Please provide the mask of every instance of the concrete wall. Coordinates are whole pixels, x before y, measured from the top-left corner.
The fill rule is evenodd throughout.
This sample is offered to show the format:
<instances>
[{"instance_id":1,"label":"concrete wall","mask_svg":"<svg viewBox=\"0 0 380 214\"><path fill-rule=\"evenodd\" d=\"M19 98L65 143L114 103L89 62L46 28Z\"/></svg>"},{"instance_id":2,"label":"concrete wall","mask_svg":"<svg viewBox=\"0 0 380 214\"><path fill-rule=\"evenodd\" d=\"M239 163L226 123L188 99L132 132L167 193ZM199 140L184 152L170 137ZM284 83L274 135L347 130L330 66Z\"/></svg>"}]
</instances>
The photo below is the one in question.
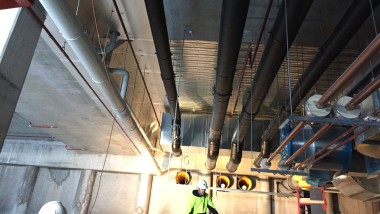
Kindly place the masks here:
<instances>
[{"instance_id":1,"label":"concrete wall","mask_svg":"<svg viewBox=\"0 0 380 214\"><path fill-rule=\"evenodd\" d=\"M44 204L50 201L61 201L69 213L134 213L137 206L137 198L139 191L141 175L135 174L97 173L87 170L74 170L64 169L42 168L31 166L22 166L0 165L0 213L5 214L18 214L27 213L33 214L37 213Z\"/></svg>"},{"instance_id":2,"label":"concrete wall","mask_svg":"<svg viewBox=\"0 0 380 214\"><path fill-rule=\"evenodd\" d=\"M162 176L153 176L145 174L136 174L97 172L90 170L59 169L28 166L0 165L0 214L9 214L36 213L48 201L60 200L69 213L93 213L134 214L147 213L151 214L172 213L184 213L191 193L199 179L204 179L208 182L210 187L208 191L219 213L267 214L271 213L292 214L297 212L297 206L295 197L286 197L270 196L271 188L270 180L266 177L256 177L255 187L250 191L237 190L235 184L229 189L216 188L215 178L219 173L191 171L191 179L190 185L180 185L175 183L176 170L167 171ZM378 210L378 204L353 200L348 198L344 200L339 197L339 204L344 214L350 210L354 214L358 210L364 210L360 213L370 213L374 210ZM239 176L235 174L231 176L235 180Z\"/></svg>"},{"instance_id":3,"label":"concrete wall","mask_svg":"<svg viewBox=\"0 0 380 214\"><path fill-rule=\"evenodd\" d=\"M130 213L184 213L191 193L199 179L205 179L211 187L208 191L220 213L270 213L271 201L269 194L260 194L256 192L269 192L268 178L257 178L255 187L252 191L244 192L236 189L236 183L228 192L215 188L216 184L215 180L217 173L191 171L192 180L189 185L179 185L174 182L177 171L171 170L160 176L153 176L142 174L110 173L87 170L59 169L29 166L0 165L0 189L0 213L36 213L46 203L50 201L61 201L69 213L113 213L117 214ZM290 210L282 213L294 213Z\"/></svg>"}]
</instances>

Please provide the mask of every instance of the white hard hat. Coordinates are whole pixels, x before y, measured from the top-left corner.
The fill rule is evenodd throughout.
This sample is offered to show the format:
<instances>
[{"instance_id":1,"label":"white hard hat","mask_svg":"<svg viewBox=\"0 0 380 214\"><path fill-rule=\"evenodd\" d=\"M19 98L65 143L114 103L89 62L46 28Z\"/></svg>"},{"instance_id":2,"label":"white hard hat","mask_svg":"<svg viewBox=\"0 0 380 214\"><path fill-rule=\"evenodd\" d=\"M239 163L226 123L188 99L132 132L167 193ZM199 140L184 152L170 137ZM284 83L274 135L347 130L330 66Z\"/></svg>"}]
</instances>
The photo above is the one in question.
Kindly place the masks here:
<instances>
[{"instance_id":1,"label":"white hard hat","mask_svg":"<svg viewBox=\"0 0 380 214\"><path fill-rule=\"evenodd\" d=\"M207 182L204 180L199 180L198 183L197 187L200 189L208 189Z\"/></svg>"},{"instance_id":2,"label":"white hard hat","mask_svg":"<svg viewBox=\"0 0 380 214\"><path fill-rule=\"evenodd\" d=\"M43 206L38 213L39 214L67 214L66 210L60 201L52 201L50 202L49 202L44 205Z\"/></svg>"}]
</instances>

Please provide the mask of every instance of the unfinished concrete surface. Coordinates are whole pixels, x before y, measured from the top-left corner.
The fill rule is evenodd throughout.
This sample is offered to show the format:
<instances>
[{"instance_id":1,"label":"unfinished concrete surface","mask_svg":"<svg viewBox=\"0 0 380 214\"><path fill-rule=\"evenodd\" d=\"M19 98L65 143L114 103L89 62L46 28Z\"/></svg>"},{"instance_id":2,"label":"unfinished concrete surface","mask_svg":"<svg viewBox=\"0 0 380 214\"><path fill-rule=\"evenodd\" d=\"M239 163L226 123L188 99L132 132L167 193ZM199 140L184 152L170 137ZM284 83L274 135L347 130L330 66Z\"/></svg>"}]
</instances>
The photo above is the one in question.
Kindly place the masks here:
<instances>
[{"instance_id":1,"label":"unfinished concrete surface","mask_svg":"<svg viewBox=\"0 0 380 214\"><path fill-rule=\"evenodd\" d=\"M44 29L40 35L41 28L26 7L22 9L19 20L23 24L15 27L0 65L0 197L0 213L37 213L44 203L54 200L60 200L70 213L182 213L187 204L187 198L199 179L206 179L211 187L209 191L220 213L295 213L297 208L295 197L280 197L276 194L275 179L286 179L285 175L257 172L252 164L260 149L261 136L299 79L331 33L351 2L324 0L313 1L309 11L286 58L269 90L245 140L242 160L236 172L232 173L225 168L230 156L231 140L236 122L243 110L243 103L248 94L276 18L281 11L282 0L274 1L258 49L255 61L251 59L269 1L251 0L236 66L236 71L223 130L220 153L214 170L206 170L205 165L217 67L223 1L217 0L204 1L194 0L163 1L176 87L178 91L178 101L182 116L181 137L183 156L174 158L171 153L172 131L173 125L170 117L166 122L163 115L169 112L165 89L144 1L124 0L108 1L68 0L71 14L78 20L81 31L97 52L110 41L110 30L119 31L115 49L107 55L100 56L106 69L125 69L130 73L125 100L137 124L135 128L142 132L153 161L142 156L133 139L114 119L115 115L106 98L86 70L84 64L74 52L48 14L44 24L57 42L53 41ZM310 95L323 93L351 63L375 36L379 27L380 7L373 7L368 17L342 51L298 105L293 114L303 116L304 102ZM341 212L378 213L378 204L341 199L339 203ZM236 190L236 179L243 175L254 178L256 186L250 191ZM229 191L216 188L215 180L218 175L229 175L235 182ZM176 185L174 178L179 170L188 170L193 177L189 185ZM119 89L123 78L118 74L107 73L107 81L114 83L115 88ZM46 13L36 0L34 11L41 15ZM380 60L377 56L365 65L370 68ZM274 148L280 143L277 136L271 141ZM270 169L277 169L278 155L274 160ZM118 5L123 23L119 19L114 3ZM370 73L370 69L363 69L358 76ZM367 112L375 110L372 100ZM238 99L232 115L234 103L234 98ZM341 95L349 89L341 88ZM283 121L279 121L276 130Z\"/></svg>"}]
</instances>

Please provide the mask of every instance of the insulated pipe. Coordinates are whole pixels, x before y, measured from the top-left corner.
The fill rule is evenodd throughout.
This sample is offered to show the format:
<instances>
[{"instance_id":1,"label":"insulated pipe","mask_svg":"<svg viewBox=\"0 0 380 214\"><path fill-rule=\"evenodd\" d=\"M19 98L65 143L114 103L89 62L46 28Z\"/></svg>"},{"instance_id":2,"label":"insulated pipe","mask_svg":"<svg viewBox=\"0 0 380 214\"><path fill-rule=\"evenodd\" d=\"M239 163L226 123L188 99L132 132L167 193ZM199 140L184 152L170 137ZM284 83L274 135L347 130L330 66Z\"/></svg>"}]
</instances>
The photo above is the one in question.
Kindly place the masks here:
<instances>
[{"instance_id":1,"label":"insulated pipe","mask_svg":"<svg viewBox=\"0 0 380 214\"><path fill-rule=\"evenodd\" d=\"M321 108L327 104L330 100L333 97L347 84L353 80L357 73L363 65L369 61L375 54L377 54L380 49L380 34L378 34L366 48L355 60L346 70L330 87L322 96L318 102L316 104L317 107Z\"/></svg>"},{"instance_id":2,"label":"insulated pipe","mask_svg":"<svg viewBox=\"0 0 380 214\"><path fill-rule=\"evenodd\" d=\"M120 95L118 91L117 86L108 80L108 72L102 63L94 48L88 39L84 34L77 20L75 15L66 1L54 0L40 0L41 3L68 43L77 57L83 65L85 69L90 76L92 80L98 87L104 97L114 112L131 139L136 145L139 150L144 157L148 157L154 164L156 168L157 174L161 174L160 167L152 155L149 149L149 143L145 134L139 127L140 127L129 107Z\"/></svg>"},{"instance_id":3,"label":"insulated pipe","mask_svg":"<svg viewBox=\"0 0 380 214\"><path fill-rule=\"evenodd\" d=\"M287 53L287 48L290 47L295 38L302 23L311 5L312 0L295 0L287 2L283 1L278 14L272 28L271 33L265 48L257 70L251 85L251 92L245 101L238 123L235 128L232 141L232 145L242 145L245 137L255 117L259 111L261 105L269 90L272 83L275 78L280 67ZM236 171L239 164L240 164L242 151L233 151L236 149L242 150L244 146L232 146L231 151L230 159L227 165L228 171L232 172ZM286 13L288 17L285 17ZM239 155L237 157L233 155Z\"/></svg>"},{"instance_id":4,"label":"insulated pipe","mask_svg":"<svg viewBox=\"0 0 380 214\"><path fill-rule=\"evenodd\" d=\"M172 134L173 138L172 147L172 151L175 157L181 156L182 152L180 147L181 143L180 138L181 115L178 100L178 98L175 80L175 75L173 69L171 54L170 49L169 40L164 9L164 5L162 0L145 0L145 4L150 25L154 42L159 65L161 73L161 77L164 84L165 90L169 104L170 112L173 119L173 127Z\"/></svg>"},{"instance_id":5,"label":"insulated pipe","mask_svg":"<svg viewBox=\"0 0 380 214\"><path fill-rule=\"evenodd\" d=\"M292 156L287 159L284 164L284 166L288 166L295 159L311 145L316 140L327 131L332 127L332 124L326 124L320 128L307 142L295 152L294 152Z\"/></svg>"},{"instance_id":6,"label":"insulated pipe","mask_svg":"<svg viewBox=\"0 0 380 214\"><path fill-rule=\"evenodd\" d=\"M308 158L297 166L297 168L302 167L304 165L308 164L308 162L312 160L314 158L321 154L332 145L336 143L340 140L342 139L355 130L357 126L352 126L352 127L342 134L337 137L329 143L322 148L316 153Z\"/></svg>"},{"instance_id":7,"label":"insulated pipe","mask_svg":"<svg viewBox=\"0 0 380 214\"><path fill-rule=\"evenodd\" d=\"M121 97L124 99L126 98L126 93L128 85L129 73L127 70L119 68L109 68L109 72L119 74L123 76L122 83L121 87L120 92Z\"/></svg>"},{"instance_id":8,"label":"insulated pipe","mask_svg":"<svg viewBox=\"0 0 380 214\"><path fill-rule=\"evenodd\" d=\"M118 36L121 36L119 35L121 34L116 31L110 31L110 40L108 44L103 48L95 48L95 49L98 54L103 54L104 52L104 55L108 54L110 52L114 49L115 49L116 45L116 41Z\"/></svg>"},{"instance_id":9,"label":"insulated pipe","mask_svg":"<svg viewBox=\"0 0 380 214\"><path fill-rule=\"evenodd\" d=\"M364 128L358 132L356 133L346 140L340 143L332 149L327 152L316 159L308 164L309 165L311 165L318 161L334 152L339 148L350 142L358 136L363 133L367 131L370 127L366 127Z\"/></svg>"},{"instance_id":10,"label":"insulated pipe","mask_svg":"<svg viewBox=\"0 0 380 214\"><path fill-rule=\"evenodd\" d=\"M223 0L219 39L218 52L217 69L216 80L213 103L213 108L211 121L208 147L207 160L205 164L207 169L211 170L215 168L217 159L218 158L220 145L221 133L223 127L229 100L232 90L233 81L244 29L247 15L250 2L250 0Z\"/></svg>"},{"instance_id":11,"label":"insulated pipe","mask_svg":"<svg viewBox=\"0 0 380 214\"><path fill-rule=\"evenodd\" d=\"M363 101L375 91L379 89L380 87L380 76L377 77L377 78L373 80L373 81L361 90L358 94L354 96L352 100L347 103L345 107L348 110L352 110L354 109Z\"/></svg>"},{"instance_id":12,"label":"insulated pipe","mask_svg":"<svg viewBox=\"0 0 380 214\"><path fill-rule=\"evenodd\" d=\"M244 76L246 69L246 65L249 59L251 69L254 62L255 61L258 50L261 40L262 36L264 32L269 15L270 11L272 7L273 0L269 0L269 2L264 16L263 23L261 27L259 35L255 45L255 49L253 53L253 55L251 55L252 51L252 45L250 45L248 54L247 54L242 71L241 77L240 77L238 89L237 93L235 97L234 104L231 111L231 116L233 116L240 94L240 90Z\"/></svg>"},{"instance_id":13,"label":"insulated pipe","mask_svg":"<svg viewBox=\"0 0 380 214\"><path fill-rule=\"evenodd\" d=\"M343 16L338 23L333 31L321 47L312 61L303 73L296 85L292 91L292 98L291 102L294 111L301 101L315 84L332 62L339 54L354 35L371 14L371 8L368 1L357 0L353 0ZM288 99L282 104L281 108L270 123L261 138L264 141L270 142L270 141L275 135L281 122L285 119L290 111L290 103ZM372 0L372 5L375 9L380 0ZM262 155L260 154L255 161L259 163Z\"/></svg>"}]
</instances>

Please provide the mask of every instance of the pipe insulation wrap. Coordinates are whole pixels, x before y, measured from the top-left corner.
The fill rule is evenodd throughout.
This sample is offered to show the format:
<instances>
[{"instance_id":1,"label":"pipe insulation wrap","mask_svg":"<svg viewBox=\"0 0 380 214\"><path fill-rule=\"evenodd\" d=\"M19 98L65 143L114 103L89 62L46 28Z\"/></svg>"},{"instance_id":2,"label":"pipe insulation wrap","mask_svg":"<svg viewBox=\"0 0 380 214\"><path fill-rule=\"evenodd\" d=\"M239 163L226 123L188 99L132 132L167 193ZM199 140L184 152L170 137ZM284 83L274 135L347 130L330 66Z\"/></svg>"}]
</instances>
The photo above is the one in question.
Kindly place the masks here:
<instances>
[{"instance_id":1,"label":"pipe insulation wrap","mask_svg":"<svg viewBox=\"0 0 380 214\"><path fill-rule=\"evenodd\" d=\"M237 1L233 0L223 0L219 38L216 81L214 95L212 116L210 126L209 143L207 156L206 167L210 170L215 168L217 159L219 154L221 134L223 127L228 105L228 103L232 90L233 81L234 77L244 29L250 2L249 0L241 0Z\"/></svg>"}]
</instances>

